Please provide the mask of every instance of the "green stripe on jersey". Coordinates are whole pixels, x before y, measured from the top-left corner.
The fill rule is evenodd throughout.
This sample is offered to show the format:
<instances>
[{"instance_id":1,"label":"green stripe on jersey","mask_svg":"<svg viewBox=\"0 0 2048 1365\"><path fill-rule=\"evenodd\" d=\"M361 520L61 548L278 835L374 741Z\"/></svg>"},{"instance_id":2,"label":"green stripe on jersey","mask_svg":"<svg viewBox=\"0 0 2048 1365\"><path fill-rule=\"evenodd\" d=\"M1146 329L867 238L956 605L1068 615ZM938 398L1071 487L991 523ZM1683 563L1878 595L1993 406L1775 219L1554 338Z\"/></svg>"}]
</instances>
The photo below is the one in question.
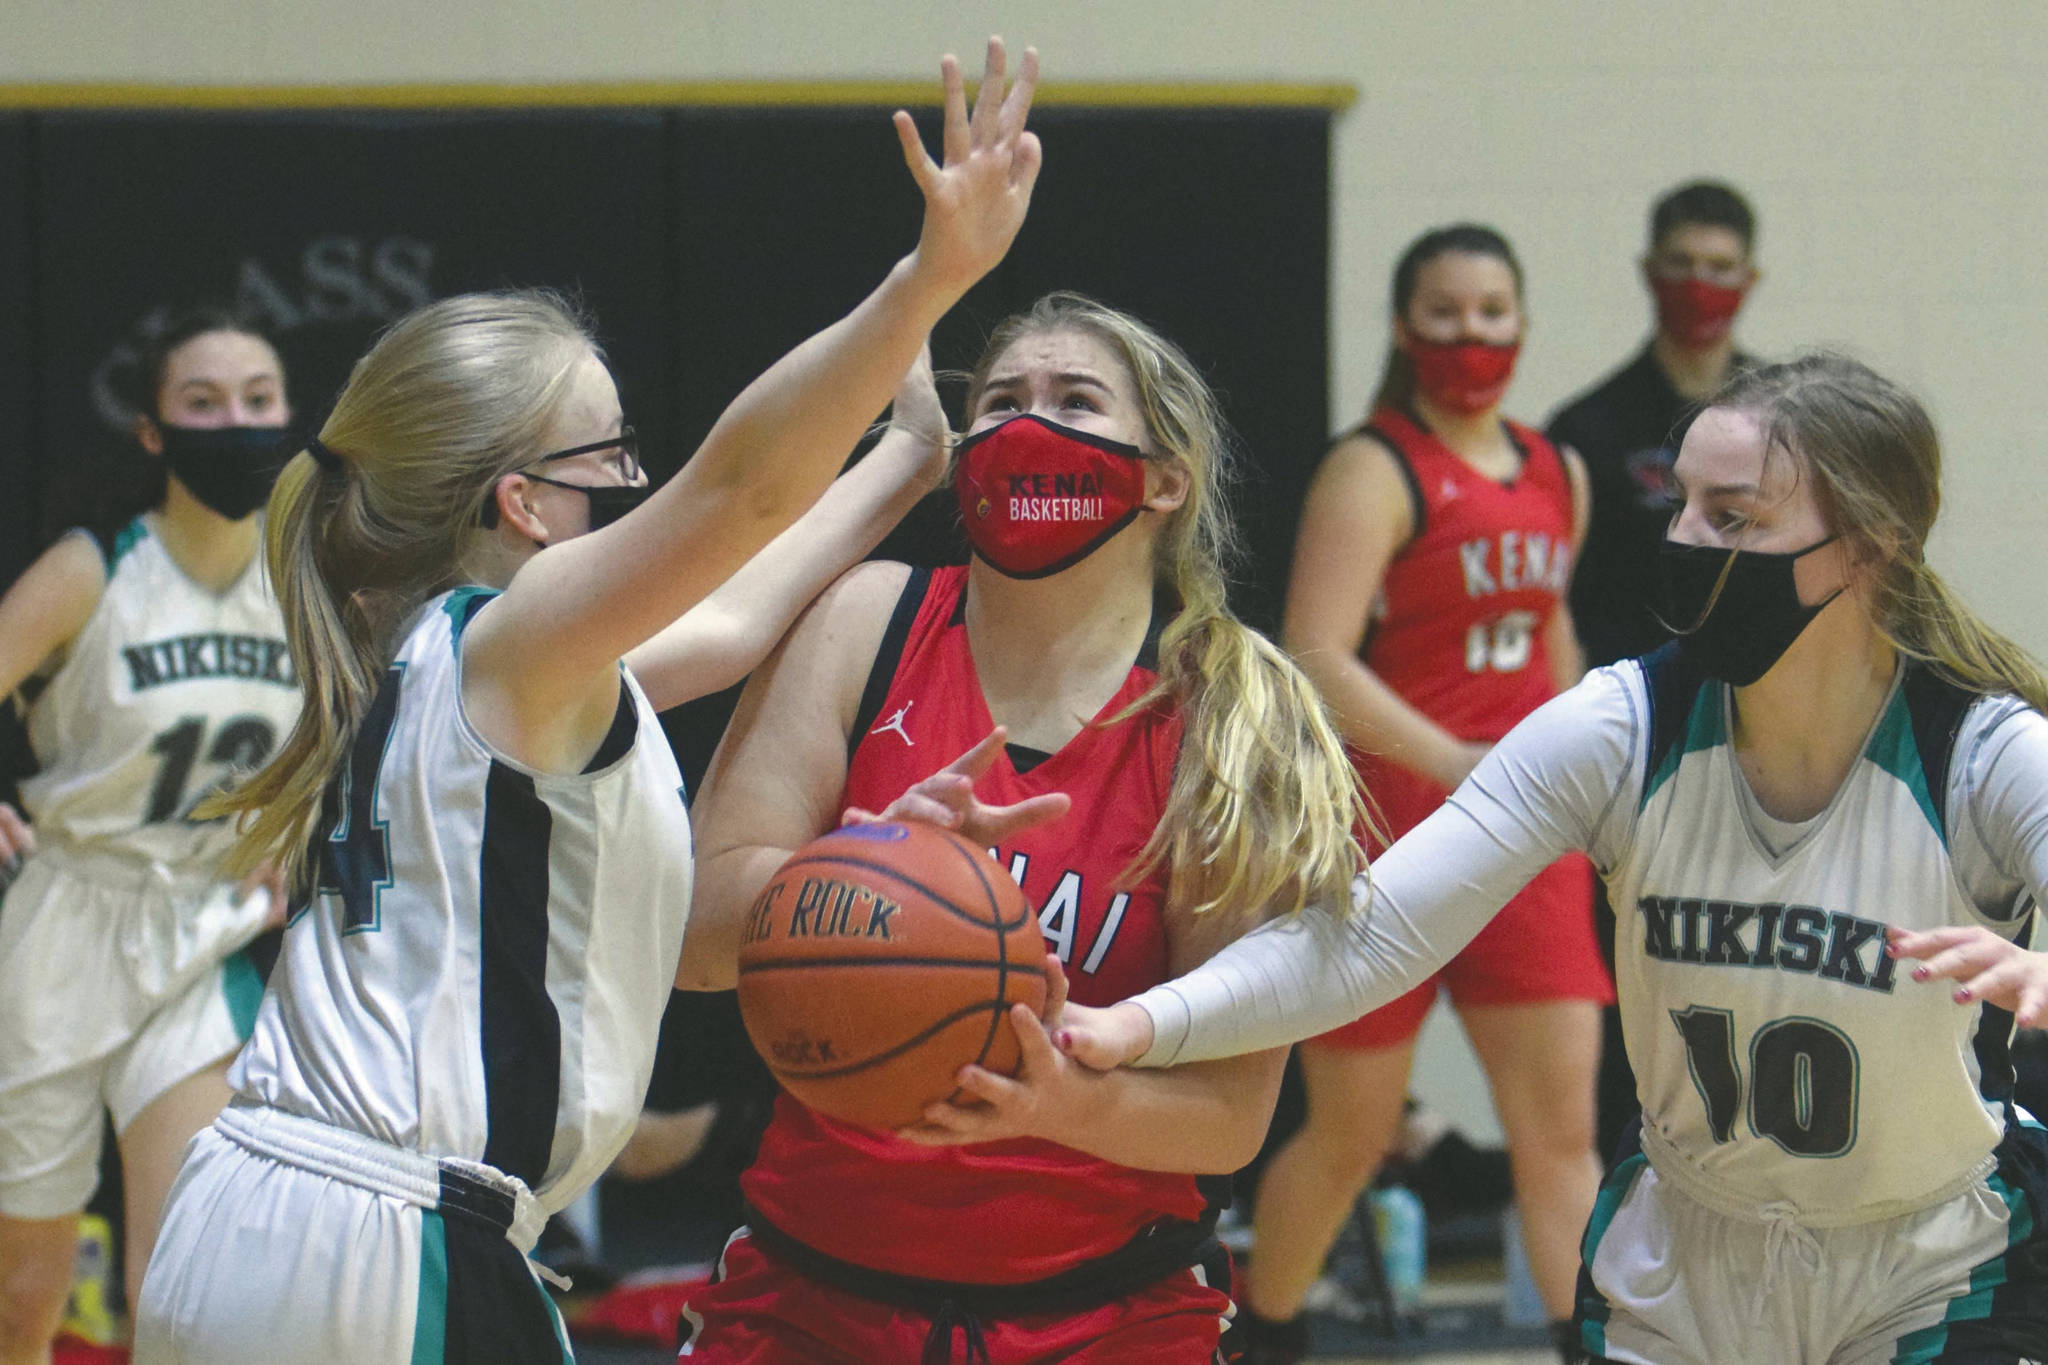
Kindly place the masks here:
<instances>
[{"instance_id":1,"label":"green stripe on jersey","mask_svg":"<svg viewBox=\"0 0 2048 1365\"><path fill-rule=\"evenodd\" d=\"M246 949L230 955L222 964L222 986L225 999L237 1037L245 1043L250 1038L264 989L262 977Z\"/></svg>"},{"instance_id":2,"label":"green stripe on jersey","mask_svg":"<svg viewBox=\"0 0 2048 1365\"><path fill-rule=\"evenodd\" d=\"M1646 786L1640 806L1645 808L1661 786L1674 775L1686 754L1712 748L1726 742L1723 690L1721 685L1710 680L1702 685L1695 695L1682 742L1671 747Z\"/></svg>"},{"instance_id":3,"label":"green stripe on jersey","mask_svg":"<svg viewBox=\"0 0 2048 1365\"><path fill-rule=\"evenodd\" d=\"M445 1355L446 1322L448 1289L448 1266L445 1228L441 1213L426 1209L422 1212L418 1302L416 1309L414 1337L410 1365L442 1365Z\"/></svg>"},{"instance_id":4,"label":"green stripe on jersey","mask_svg":"<svg viewBox=\"0 0 2048 1365\"><path fill-rule=\"evenodd\" d=\"M116 566L129 551L150 533L142 517L138 516L116 533L106 567L107 575L111 578Z\"/></svg>"},{"instance_id":5,"label":"green stripe on jersey","mask_svg":"<svg viewBox=\"0 0 2048 1365\"><path fill-rule=\"evenodd\" d=\"M1931 828L1946 843L1946 835L1938 810L1929 790L1925 771L1914 735L1904 688L1895 689L1884 715L1873 733L1863 756L1895 777L1912 795Z\"/></svg>"}]
</instances>

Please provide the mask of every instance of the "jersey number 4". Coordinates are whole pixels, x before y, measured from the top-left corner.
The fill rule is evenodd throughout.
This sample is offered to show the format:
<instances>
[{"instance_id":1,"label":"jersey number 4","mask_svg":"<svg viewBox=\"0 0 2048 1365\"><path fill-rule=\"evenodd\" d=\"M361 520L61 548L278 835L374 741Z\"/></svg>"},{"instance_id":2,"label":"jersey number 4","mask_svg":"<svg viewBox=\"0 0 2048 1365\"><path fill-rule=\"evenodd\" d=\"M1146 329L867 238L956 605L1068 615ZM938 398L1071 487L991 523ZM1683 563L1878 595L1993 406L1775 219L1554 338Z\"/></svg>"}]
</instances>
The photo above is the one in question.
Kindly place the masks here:
<instances>
[{"instance_id":1,"label":"jersey number 4","mask_svg":"<svg viewBox=\"0 0 2048 1365\"><path fill-rule=\"evenodd\" d=\"M1853 1147L1856 1136L1860 1060L1849 1037L1833 1025L1802 1015L1768 1021L1750 1040L1749 1126L1754 1133L1768 1137L1793 1156L1824 1158L1844 1155ZM1735 1054L1733 1015L1728 1011L1702 1006L1669 1012L1684 1039L1690 1074L1704 1102L1715 1142L1730 1141L1742 1106L1743 1077Z\"/></svg>"},{"instance_id":2,"label":"jersey number 4","mask_svg":"<svg viewBox=\"0 0 2048 1365\"><path fill-rule=\"evenodd\" d=\"M334 804L339 807L338 817L320 852L318 894L341 899L341 932L345 935L381 928L380 891L392 885L388 825L375 814L378 780L394 723L405 665L399 664L389 668L369 710L364 717L339 778Z\"/></svg>"}]
</instances>

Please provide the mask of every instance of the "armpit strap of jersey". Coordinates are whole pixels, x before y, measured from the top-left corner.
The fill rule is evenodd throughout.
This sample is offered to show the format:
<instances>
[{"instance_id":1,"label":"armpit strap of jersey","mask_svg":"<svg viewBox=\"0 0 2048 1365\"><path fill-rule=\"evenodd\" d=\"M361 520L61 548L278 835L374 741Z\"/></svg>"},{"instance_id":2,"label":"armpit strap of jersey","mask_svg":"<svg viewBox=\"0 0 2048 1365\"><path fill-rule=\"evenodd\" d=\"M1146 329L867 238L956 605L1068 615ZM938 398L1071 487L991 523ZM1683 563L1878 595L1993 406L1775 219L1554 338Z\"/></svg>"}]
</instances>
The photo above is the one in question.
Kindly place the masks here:
<instances>
[{"instance_id":1,"label":"armpit strap of jersey","mask_svg":"<svg viewBox=\"0 0 2048 1365\"><path fill-rule=\"evenodd\" d=\"M1674 748L1684 740L1693 706L1705 677L1683 652L1680 641L1674 640L1638 659L1644 675L1649 703L1648 729L1641 800L1647 802L1657 775Z\"/></svg>"},{"instance_id":2,"label":"armpit strap of jersey","mask_svg":"<svg viewBox=\"0 0 2048 1365\"><path fill-rule=\"evenodd\" d=\"M896 604L866 681L854 725L848 736L847 751L849 760L878 717L896 673L911 630L928 593L932 576L930 568L914 567Z\"/></svg>"},{"instance_id":3,"label":"armpit strap of jersey","mask_svg":"<svg viewBox=\"0 0 2048 1365\"><path fill-rule=\"evenodd\" d=\"M1374 423L1368 423L1358 428L1356 434L1369 437L1379 442L1390 454L1409 493L1413 522L1410 540L1421 538L1427 523L1426 503L1420 484L1410 461L1398 440L1386 429Z\"/></svg>"},{"instance_id":4,"label":"armpit strap of jersey","mask_svg":"<svg viewBox=\"0 0 2048 1365\"><path fill-rule=\"evenodd\" d=\"M1941 823L1941 836L1946 842L1950 827L1948 807L1950 769L1964 714L1982 695L1941 676L1936 670L1916 660L1907 663L1901 685L1914 740L1930 795Z\"/></svg>"}]
</instances>

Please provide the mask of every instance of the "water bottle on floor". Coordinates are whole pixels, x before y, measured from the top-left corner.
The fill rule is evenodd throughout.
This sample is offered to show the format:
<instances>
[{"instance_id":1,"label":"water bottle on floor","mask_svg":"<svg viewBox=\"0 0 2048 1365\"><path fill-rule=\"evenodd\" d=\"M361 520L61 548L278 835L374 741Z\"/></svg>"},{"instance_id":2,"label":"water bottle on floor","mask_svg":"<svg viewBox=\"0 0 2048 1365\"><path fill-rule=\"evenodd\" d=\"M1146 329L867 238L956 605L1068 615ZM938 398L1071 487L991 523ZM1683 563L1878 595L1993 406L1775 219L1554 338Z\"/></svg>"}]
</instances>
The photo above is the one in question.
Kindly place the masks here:
<instances>
[{"instance_id":1,"label":"water bottle on floor","mask_svg":"<svg viewBox=\"0 0 2048 1365\"><path fill-rule=\"evenodd\" d=\"M1375 1231L1385 1278L1397 1312L1405 1316L1419 1311L1427 1264L1427 1228L1424 1208L1418 1196L1403 1186L1394 1185L1373 1189L1370 1195Z\"/></svg>"}]
</instances>

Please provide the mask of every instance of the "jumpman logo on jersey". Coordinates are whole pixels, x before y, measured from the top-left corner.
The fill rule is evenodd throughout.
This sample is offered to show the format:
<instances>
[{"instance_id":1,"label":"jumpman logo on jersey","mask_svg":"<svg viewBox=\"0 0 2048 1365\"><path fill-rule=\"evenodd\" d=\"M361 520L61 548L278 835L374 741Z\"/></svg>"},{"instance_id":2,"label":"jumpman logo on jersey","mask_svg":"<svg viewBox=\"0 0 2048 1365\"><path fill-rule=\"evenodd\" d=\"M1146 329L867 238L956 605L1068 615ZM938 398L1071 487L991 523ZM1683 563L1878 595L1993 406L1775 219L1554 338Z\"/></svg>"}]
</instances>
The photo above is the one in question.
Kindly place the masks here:
<instances>
[{"instance_id":1,"label":"jumpman logo on jersey","mask_svg":"<svg viewBox=\"0 0 2048 1365\"><path fill-rule=\"evenodd\" d=\"M894 731L903 739L907 747L914 747L914 742L904 728L904 721L908 711L914 703L913 699L908 701L885 722L870 731L870 735L878 735L885 732Z\"/></svg>"}]
</instances>

